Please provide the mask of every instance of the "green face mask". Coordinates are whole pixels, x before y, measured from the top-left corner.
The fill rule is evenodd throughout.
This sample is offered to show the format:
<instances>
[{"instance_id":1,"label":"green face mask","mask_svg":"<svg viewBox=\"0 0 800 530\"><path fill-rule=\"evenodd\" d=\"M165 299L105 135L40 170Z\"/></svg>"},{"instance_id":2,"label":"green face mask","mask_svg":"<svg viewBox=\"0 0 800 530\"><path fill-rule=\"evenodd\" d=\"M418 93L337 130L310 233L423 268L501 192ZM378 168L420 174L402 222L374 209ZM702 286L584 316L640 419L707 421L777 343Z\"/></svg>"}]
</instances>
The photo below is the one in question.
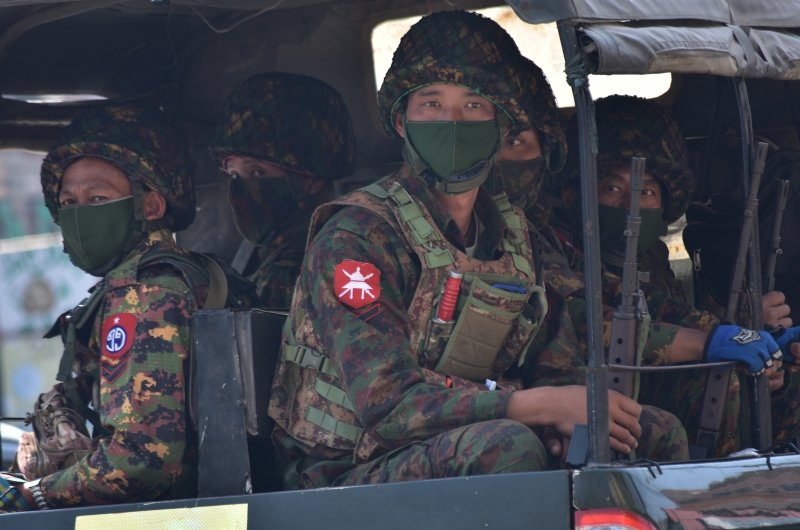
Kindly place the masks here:
<instances>
[{"instance_id":1,"label":"green face mask","mask_svg":"<svg viewBox=\"0 0 800 530\"><path fill-rule=\"evenodd\" d=\"M480 186L486 179L493 168L494 158L499 146L500 134L497 120L472 122L464 121L436 121L432 122L412 121L405 121L406 150L412 159L411 163L420 162L433 173L435 188L448 193L462 193Z\"/></svg>"},{"instance_id":2,"label":"green face mask","mask_svg":"<svg viewBox=\"0 0 800 530\"><path fill-rule=\"evenodd\" d=\"M545 176L546 168L543 156L532 160L518 161L503 161L498 163L496 174L501 183L503 189L513 205L525 210L534 205L538 197Z\"/></svg>"},{"instance_id":3,"label":"green face mask","mask_svg":"<svg viewBox=\"0 0 800 530\"><path fill-rule=\"evenodd\" d=\"M124 252L132 234L134 218L134 197L131 196L95 205L82 205L59 208L59 216L65 251L74 265L91 274L101 276L107 271L108 265L115 261Z\"/></svg>"},{"instance_id":4,"label":"green face mask","mask_svg":"<svg viewBox=\"0 0 800 530\"><path fill-rule=\"evenodd\" d=\"M628 212L627 208L611 207L599 203L599 229L601 252L604 260L614 265L621 266L624 260L626 241L624 234ZM640 254L650 250L664 232L663 209L659 208L640 208L641 222L638 243L638 250Z\"/></svg>"}]
</instances>

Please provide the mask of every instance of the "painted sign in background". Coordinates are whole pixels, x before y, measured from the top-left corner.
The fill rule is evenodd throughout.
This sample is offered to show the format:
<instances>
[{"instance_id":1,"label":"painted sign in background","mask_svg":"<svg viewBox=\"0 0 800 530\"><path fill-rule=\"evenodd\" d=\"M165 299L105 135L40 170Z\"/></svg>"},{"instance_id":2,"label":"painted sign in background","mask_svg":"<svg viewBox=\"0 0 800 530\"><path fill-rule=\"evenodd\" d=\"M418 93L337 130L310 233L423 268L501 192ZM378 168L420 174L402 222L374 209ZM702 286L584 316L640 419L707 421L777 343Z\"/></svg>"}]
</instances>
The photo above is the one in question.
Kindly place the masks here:
<instances>
[{"instance_id":1,"label":"painted sign in background","mask_svg":"<svg viewBox=\"0 0 800 530\"><path fill-rule=\"evenodd\" d=\"M57 235L18 238L12 243L21 249L15 251L8 239L0 248L0 276L2 288L0 299L0 391L2 395L2 414L6 416L19 416L29 409L39 393L47 389L54 381L61 350L60 338L44 340L42 336L62 312L73 307L87 295L87 290L97 280L70 264Z\"/></svg>"}]
</instances>

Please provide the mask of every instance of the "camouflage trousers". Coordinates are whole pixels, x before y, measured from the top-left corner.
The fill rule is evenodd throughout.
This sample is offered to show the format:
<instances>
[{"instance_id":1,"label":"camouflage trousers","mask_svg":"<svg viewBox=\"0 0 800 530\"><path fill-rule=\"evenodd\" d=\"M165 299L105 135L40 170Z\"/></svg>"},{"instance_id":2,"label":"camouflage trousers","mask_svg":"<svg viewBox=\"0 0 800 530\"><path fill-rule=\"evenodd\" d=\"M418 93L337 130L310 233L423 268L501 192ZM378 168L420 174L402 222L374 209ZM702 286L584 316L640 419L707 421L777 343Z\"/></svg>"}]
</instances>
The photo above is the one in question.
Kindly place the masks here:
<instances>
[{"instance_id":1,"label":"camouflage trousers","mask_svg":"<svg viewBox=\"0 0 800 530\"><path fill-rule=\"evenodd\" d=\"M672 413L678 417L685 427L690 443L695 443L700 425L701 414L707 379L708 371L683 371L642 375L639 398L639 403L651 405ZM739 424L740 396L740 385L737 377L733 373L728 389L719 436L712 457L724 457L740 448Z\"/></svg>"},{"instance_id":2,"label":"camouflage trousers","mask_svg":"<svg viewBox=\"0 0 800 530\"><path fill-rule=\"evenodd\" d=\"M673 414L665 410L649 406L643 406L640 421L642 433L638 441L638 446L635 451L635 458L641 458L658 462L684 461L689 459L687 433L681 421Z\"/></svg>"},{"instance_id":3,"label":"camouflage trousers","mask_svg":"<svg viewBox=\"0 0 800 530\"><path fill-rule=\"evenodd\" d=\"M772 394L772 413L773 445L792 443L796 445L800 442L800 372L792 373L787 369L783 387Z\"/></svg>"},{"instance_id":4,"label":"camouflage trousers","mask_svg":"<svg viewBox=\"0 0 800 530\"><path fill-rule=\"evenodd\" d=\"M544 446L535 433L525 425L511 420L493 420L478 423L444 432L427 440L413 443L397 449L366 463L358 465L337 478L333 486L368 484L464 476L495 474L542 470L546 468L547 457Z\"/></svg>"}]
</instances>

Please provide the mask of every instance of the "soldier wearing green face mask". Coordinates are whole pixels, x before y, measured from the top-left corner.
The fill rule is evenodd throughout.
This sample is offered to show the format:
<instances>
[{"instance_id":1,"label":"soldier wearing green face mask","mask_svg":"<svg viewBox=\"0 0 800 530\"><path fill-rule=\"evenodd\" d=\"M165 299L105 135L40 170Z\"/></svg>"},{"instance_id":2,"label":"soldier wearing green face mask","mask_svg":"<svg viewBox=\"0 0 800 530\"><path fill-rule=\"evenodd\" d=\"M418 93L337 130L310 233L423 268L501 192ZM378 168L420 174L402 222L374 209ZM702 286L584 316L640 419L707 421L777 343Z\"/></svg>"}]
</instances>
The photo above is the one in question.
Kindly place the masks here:
<instances>
[{"instance_id":1,"label":"soldier wearing green face mask","mask_svg":"<svg viewBox=\"0 0 800 530\"><path fill-rule=\"evenodd\" d=\"M277 425L272 437L279 451L287 488L306 488L534 470L547 467L547 454L538 434L547 426L569 437L575 424L586 420L586 392L581 385L520 390L518 369L547 308L523 214L501 197L492 198L481 186L493 171L501 137L510 126L526 126L530 117L518 104L523 90L519 52L510 37L495 22L474 13L455 11L425 16L403 37L377 97L385 131L402 140L403 167L379 181L317 209L311 222L310 239L283 340L281 357L273 383L269 413ZM616 450L628 453L641 433L639 405L615 393L609 399L614 426L610 441Z\"/></svg>"},{"instance_id":2,"label":"soldier wearing green face mask","mask_svg":"<svg viewBox=\"0 0 800 530\"><path fill-rule=\"evenodd\" d=\"M254 76L238 85L227 101L224 114L210 143L210 151L230 178L228 185L228 198L237 228L244 240L233 264L256 285L261 304L266 307L289 309L294 285L300 270L311 214L317 206L333 198L333 182L351 173L355 169L356 148L354 132L347 108L340 94L325 82L299 74L274 72Z\"/></svg>"},{"instance_id":3,"label":"soldier wearing green face mask","mask_svg":"<svg viewBox=\"0 0 800 530\"><path fill-rule=\"evenodd\" d=\"M717 359L736 360L746 363L751 373L766 369L777 378L780 364L778 347L769 335L761 332L764 343L753 342L731 349L729 336L734 337L741 333L739 326L722 326L708 314L699 312L674 295L680 290L669 267L666 247L659 238L668 223L680 217L688 204L694 184L680 130L668 111L655 103L632 97L614 96L596 101L598 140L598 196L600 211L601 256L603 261L603 299L605 306L604 321L610 323L621 292L621 265L624 258L624 228L629 198L629 166L632 155L647 158L641 202L642 234L639 241L640 269L650 271L652 281L641 285L648 300L653 320L647 328L647 340L643 346L643 363L654 365ZM583 292L579 194L576 156L572 153L560 183L561 206L554 209L544 232L551 247L561 251L545 258L545 281L549 289L564 296L575 321L580 324L586 319ZM674 412L686 426L691 441L695 439L706 382L706 373L679 372L675 374L642 377L639 401ZM729 389L722 428L716 448L716 455L723 456L738 448L738 383L734 380ZM558 350L546 348L539 356L537 369L544 380L562 380L573 368L560 361ZM519 158L519 150L507 142L500 158ZM568 136L576 146L576 122L570 121ZM586 329L578 325L579 338L585 342Z\"/></svg>"},{"instance_id":4,"label":"soldier wearing green face mask","mask_svg":"<svg viewBox=\"0 0 800 530\"><path fill-rule=\"evenodd\" d=\"M161 112L129 105L109 105L86 111L67 128L63 142L48 153L40 170L45 203L63 233L65 251L76 266L100 279L86 300L60 317L47 337L61 336L65 347L57 378L60 382L39 397L31 417L36 432L23 435L14 469L29 482L13 487L0 478L0 510L31 510L192 497L196 495L197 437L189 417L188 386L191 314L199 308L220 308L227 303L240 307L251 301L231 281L211 280L209 270L222 274L221 266L212 260L177 247L172 232L188 227L195 215L194 183L186 168L183 146ZM85 424L93 424L91 436Z\"/></svg>"}]
</instances>

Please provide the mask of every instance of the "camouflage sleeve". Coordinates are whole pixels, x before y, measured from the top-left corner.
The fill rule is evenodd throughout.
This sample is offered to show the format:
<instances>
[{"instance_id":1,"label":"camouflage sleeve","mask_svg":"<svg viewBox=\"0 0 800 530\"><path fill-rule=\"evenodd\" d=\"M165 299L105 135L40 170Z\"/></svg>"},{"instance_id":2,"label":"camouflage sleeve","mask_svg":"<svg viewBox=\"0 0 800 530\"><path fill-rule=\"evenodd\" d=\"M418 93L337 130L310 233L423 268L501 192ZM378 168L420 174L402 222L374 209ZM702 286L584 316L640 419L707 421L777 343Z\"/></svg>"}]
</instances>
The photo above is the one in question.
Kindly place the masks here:
<instances>
[{"instance_id":1,"label":"camouflage sleeve","mask_svg":"<svg viewBox=\"0 0 800 530\"><path fill-rule=\"evenodd\" d=\"M654 319L684 327L705 331L709 331L719 323L719 318L706 311L702 311L693 307L689 304L680 300L669 298L663 298L654 308L649 308Z\"/></svg>"},{"instance_id":2,"label":"camouflage sleeve","mask_svg":"<svg viewBox=\"0 0 800 530\"><path fill-rule=\"evenodd\" d=\"M643 348L642 361L642 365L653 366L664 365L669 364L671 346L675 339L676 335L682 326L658 320L654 316L650 322L647 339ZM610 347L611 333L611 329L616 308L615 304L610 306L604 296L603 315L603 331L604 343L606 348Z\"/></svg>"},{"instance_id":3,"label":"camouflage sleeve","mask_svg":"<svg viewBox=\"0 0 800 530\"><path fill-rule=\"evenodd\" d=\"M100 420L112 435L101 439L96 450L72 466L45 478L40 484L49 505L58 507L152 500L157 498L172 486L181 473L186 443L185 377L184 371L189 349L191 304L183 294L155 283L140 283L109 291L102 310L96 319L92 343L100 356Z\"/></svg>"},{"instance_id":4,"label":"camouflage sleeve","mask_svg":"<svg viewBox=\"0 0 800 530\"><path fill-rule=\"evenodd\" d=\"M312 294L303 302L327 355L332 359L363 428L362 439L371 439L385 449L396 448L460 426L505 416L510 392L480 390L472 386L445 388L431 372L422 368L409 342L410 324L406 308L418 281L417 265L400 239L384 221L366 210L350 207L331 219L309 248L299 281L303 290ZM334 269L345 259L372 264L380 273L381 291L378 300L365 307L355 310L339 300L334 290Z\"/></svg>"},{"instance_id":5,"label":"camouflage sleeve","mask_svg":"<svg viewBox=\"0 0 800 530\"><path fill-rule=\"evenodd\" d=\"M547 290L548 310L544 320L528 351L523 372L526 386L552 386L576 384L585 384L585 342L580 341L574 325L567 301L553 290Z\"/></svg>"},{"instance_id":6,"label":"camouflage sleeve","mask_svg":"<svg viewBox=\"0 0 800 530\"><path fill-rule=\"evenodd\" d=\"M671 346L675 339L676 334L681 328L681 326L659 321L653 320L650 325L648 333L648 338L643 350L642 365L653 366L664 365L669 364Z\"/></svg>"}]
</instances>

